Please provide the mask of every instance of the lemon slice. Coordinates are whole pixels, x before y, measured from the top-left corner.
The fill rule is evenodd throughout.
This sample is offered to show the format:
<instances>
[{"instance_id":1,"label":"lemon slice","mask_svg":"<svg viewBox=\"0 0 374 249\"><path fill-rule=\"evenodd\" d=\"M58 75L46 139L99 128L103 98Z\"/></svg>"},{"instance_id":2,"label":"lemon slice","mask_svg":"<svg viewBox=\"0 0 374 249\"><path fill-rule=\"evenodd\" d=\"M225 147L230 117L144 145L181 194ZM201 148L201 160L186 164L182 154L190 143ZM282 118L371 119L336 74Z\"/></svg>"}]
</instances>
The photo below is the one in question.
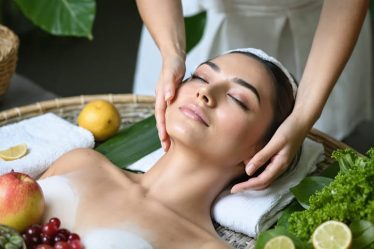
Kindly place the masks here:
<instances>
[{"instance_id":1,"label":"lemon slice","mask_svg":"<svg viewBox=\"0 0 374 249\"><path fill-rule=\"evenodd\" d=\"M2 151L0 151L0 158L5 159L3 160L9 161L21 158L22 157L27 153L27 145L25 144L19 144L15 146L14 146Z\"/></svg>"},{"instance_id":2,"label":"lemon slice","mask_svg":"<svg viewBox=\"0 0 374 249\"><path fill-rule=\"evenodd\" d=\"M295 246L293 242L289 237L283 235L272 238L268 241L265 246L264 249L295 249Z\"/></svg>"},{"instance_id":3,"label":"lemon slice","mask_svg":"<svg viewBox=\"0 0 374 249\"><path fill-rule=\"evenodd\" d=\"M352 240L352 234L348 226L342 222L336 221L327 221L318 226L312 235L312 239L313 245L315 249L346 249L350 247Z\"/></svg>"}]
</instances>

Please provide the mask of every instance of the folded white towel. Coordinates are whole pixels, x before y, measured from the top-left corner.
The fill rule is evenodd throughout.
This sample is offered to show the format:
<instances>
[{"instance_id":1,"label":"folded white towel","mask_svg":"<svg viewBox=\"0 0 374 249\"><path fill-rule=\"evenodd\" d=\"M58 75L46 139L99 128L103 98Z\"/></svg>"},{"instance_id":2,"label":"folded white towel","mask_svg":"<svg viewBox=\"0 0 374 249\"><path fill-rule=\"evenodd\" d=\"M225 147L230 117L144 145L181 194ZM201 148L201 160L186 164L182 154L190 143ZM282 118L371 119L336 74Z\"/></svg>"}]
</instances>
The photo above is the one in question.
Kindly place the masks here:
<instances>
[{"instance_id":1,"label":"folded white towel","mask_svg":"<svg viewBox=\"0 0 374 249\"><path fill-rule=\"evenodd\" d=\"M11 161L5 161L0 158L0 174L6 173L12 170L28 174L33 177L37 177L51 165L53 161L66 152L76 148L92 148L94 145L94 139L92 134L87 130L72 124L52 113L49 113L39 116L1 127L0 130L0 151L16 145L25 143L28 147L28 151L26 155L19 159Z\"/></svg>"},{"instance_id":2,"label":"folded white towel","mask_svg":"<svg viewBox=\"0 0 374 249\"><path fill-rule=\"evenodd\" d=\"M229 189L224 191L217 199L212 208L212 215L214 220L223 226L235 231L240 232L252 237L256 237L260 232L265 230L274 224L279 216L282 209L292 201L293 196L289 190L292 187L297 185L306 175L315 170L317 163L322 159L323 153L323 146L307 138L303 143L303 147L299 162L296 166L286 172L266 189L257 191L252 190L248 190L241 193L230 194ZM156 161L164 154L163 150L159 149L142 158L130 166L129 169L136 170L146 171L153 166Z\"/></svg>"}]
</instances>

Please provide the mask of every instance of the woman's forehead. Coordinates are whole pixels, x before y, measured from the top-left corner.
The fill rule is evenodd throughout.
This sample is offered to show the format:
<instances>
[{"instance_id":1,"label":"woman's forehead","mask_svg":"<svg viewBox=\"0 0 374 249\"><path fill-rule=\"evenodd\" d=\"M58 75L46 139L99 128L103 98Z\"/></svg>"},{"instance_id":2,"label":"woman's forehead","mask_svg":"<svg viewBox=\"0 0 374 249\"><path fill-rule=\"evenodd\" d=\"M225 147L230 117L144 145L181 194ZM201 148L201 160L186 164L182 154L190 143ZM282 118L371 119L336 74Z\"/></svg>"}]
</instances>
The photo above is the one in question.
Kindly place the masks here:
<instances>
[{"instance_id":1,"label":"woman's forehead","mask_svg":"<svg viewBox=\"0 0 374 249\"><path fill-rule=\"evenodd\" d=\"M258 86L271 84L271 81L273 81L273 77L265 65L258 59L246 54L240 53L229 53L231 54L226 54L216 57L208 62L204 63L215 71L218 72L222 72L228 76L235 77L243 78L245 80L249 81Z\"/></svg>"}]
</instances>

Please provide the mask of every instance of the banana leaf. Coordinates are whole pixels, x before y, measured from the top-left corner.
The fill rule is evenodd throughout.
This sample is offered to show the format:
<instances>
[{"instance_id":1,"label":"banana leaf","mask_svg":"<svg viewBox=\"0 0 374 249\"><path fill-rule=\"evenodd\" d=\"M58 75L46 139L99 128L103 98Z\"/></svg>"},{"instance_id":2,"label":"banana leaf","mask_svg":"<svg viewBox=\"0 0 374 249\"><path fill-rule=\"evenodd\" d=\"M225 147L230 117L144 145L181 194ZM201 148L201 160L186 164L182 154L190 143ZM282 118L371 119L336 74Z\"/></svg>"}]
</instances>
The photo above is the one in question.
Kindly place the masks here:
<instances>
[{"instance_id":1,"label":"banana leaf","mask_svg":"<svg viewBox=\"0 0 374 249\"><path fill-rule=\"evenodd\" d=\"M104 155L111 161L120 168L125 169L131 164L148 154L161 147L160 141L158 137L155 118L154 116L151 116L129 127L123 129L114 136L104 142L95 148L96 150Z\"/></svg>"},{"instance_id":2,"label":"banana leaf","mask_svg":"<svg viewBox=\"0 0 374 249\"><path fill-rule=\"evenodd\" d=\"M96 7L96 0L26 0L15 0L22 13L36 25L46 31L54 35L67 36L88 37L86 38L92 39L92 28L95 17Z\"/></svg>"}]
</instances>

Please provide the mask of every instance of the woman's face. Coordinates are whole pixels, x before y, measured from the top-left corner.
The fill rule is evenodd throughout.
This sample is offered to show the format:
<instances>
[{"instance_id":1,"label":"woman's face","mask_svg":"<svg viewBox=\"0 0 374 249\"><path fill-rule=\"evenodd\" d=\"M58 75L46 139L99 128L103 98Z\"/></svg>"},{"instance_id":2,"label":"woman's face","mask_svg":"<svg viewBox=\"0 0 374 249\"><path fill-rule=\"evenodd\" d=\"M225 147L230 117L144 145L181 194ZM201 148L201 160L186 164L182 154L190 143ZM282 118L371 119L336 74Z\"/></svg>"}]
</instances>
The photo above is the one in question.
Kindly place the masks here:
<instances>
[{"instance_id":1,"label":"woman's face","mask_svg":"<svg viewBox=\"0 0 374 249\"><path fill-rule=\"evenodd\" d=\"M192 149L206 158L227 164L238 164L260 149L262 145L262 139L273 117L272 102L274 89L271 76L263 64L255 59L239 53L234 53L220 56L200 65L196 70L191 78L181 85L173 102L166 109L166 128L172 142L172 146L178 146L179 143Z\"/></svg>"}]
</instances>

